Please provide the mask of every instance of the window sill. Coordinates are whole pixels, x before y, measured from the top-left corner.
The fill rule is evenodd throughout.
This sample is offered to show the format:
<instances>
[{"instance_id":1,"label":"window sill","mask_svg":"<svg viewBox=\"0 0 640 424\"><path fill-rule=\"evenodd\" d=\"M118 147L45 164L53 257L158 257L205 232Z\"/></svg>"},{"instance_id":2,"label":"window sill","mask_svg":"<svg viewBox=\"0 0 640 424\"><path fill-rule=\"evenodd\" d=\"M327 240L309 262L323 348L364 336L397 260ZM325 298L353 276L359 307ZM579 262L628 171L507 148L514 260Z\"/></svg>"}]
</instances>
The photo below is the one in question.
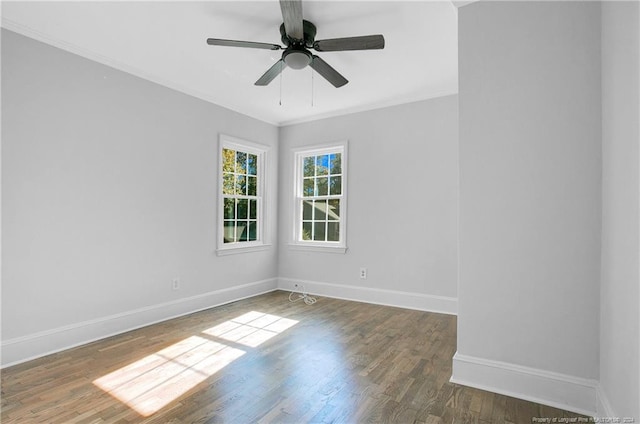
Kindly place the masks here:
<instances>
[{"instance_id":1,"label":"window sill","mask_svg":"<svg viewBox=\"0 0 640 424\"><path fill-rule=\"evenodd\" d=\"M271 248L271 244L261 244L263 245L258 245L242 247L236 247L220 248L216 250L216 256L223 256L237 254L248 253L268 250Z\"/></svg>"},{"instance_id":2,"label":"window sill","mask_svg":"<svg viewBox=\"0 0 640 424\"><path fill-rule=\"evenodd\" d=\"M296 243L289 243L289 249L293 250L304 251L319 252L328 253L345 254L348 248L344 246L317 245L306 244Z\"/></svg>"}]
</instances>

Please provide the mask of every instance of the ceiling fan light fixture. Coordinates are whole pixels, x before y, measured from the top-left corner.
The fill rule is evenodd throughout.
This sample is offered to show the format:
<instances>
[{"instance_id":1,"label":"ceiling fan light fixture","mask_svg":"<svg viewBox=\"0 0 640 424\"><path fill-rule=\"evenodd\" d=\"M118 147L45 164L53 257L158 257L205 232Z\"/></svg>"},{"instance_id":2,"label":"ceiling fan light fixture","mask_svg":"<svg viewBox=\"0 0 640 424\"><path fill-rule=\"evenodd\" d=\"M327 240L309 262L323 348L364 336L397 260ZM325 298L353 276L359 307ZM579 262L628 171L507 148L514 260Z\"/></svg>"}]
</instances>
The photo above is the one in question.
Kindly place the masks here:
<instances>
[{"instance_id":1,"label":"ceiling fan light fixture","mask_svg":"<svg viewBox=\"0 0 640 424\"><path fill-rule=\"evenodd\" d=\"M312 57L311 53L305 50L288 50L283 53L282 58L288 67L295 69L302 69L309 65L312 61Z\"/></svg>"}]
</instances>

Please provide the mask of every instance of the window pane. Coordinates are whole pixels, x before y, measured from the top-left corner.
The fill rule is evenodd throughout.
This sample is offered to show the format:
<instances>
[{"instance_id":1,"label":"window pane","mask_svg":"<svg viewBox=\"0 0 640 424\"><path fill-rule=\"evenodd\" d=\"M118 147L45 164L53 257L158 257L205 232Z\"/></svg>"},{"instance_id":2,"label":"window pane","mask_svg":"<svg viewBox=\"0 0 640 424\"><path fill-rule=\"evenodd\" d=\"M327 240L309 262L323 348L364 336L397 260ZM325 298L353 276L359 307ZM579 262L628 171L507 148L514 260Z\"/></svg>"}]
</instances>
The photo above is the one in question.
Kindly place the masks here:
<instances>
[{"instance_id":1,"label":"window pane","mask_svg":"<svg viewBox=\"0 0 640 424\"><path fill-rule=\"evenodd\" d=\"M312 223L310 222L303 222L302 233L302 239L305 240L312 240Z\"/></svg>"},{"instance_id":2,"label":"window pane","mask_svg":"<svg viewBox=\"0 0 640 424\"><path fill-rule=\"evenodd\" d=\"M248 153L247 160L247 170L249 175L257 175L257 155L249 154Z\"/></svg>"},{"instance_id":3,"label":"window pane","mask_svg":"<svg viewBox=\"0 0 640 424\"><path fill-rule=\"evenodd\" d=\"M341 176L330 177L330 195L341 195L342 191Z\"/></svg>"},{"instance_id":4,"label":"window pane","mask_svg":"<svg viewBox=\"0 0 640 424\"><path fill-rule=\"evenodd\" d=\"M236 242L235 241L235 230L234 221L225 221L224 224L224 243Z\"/></svg>"},{"instance_id":5,"label":"window pane","mask_svg":"<svg viewBox=\"0 0 640 424\"><path fill-rule=\"evenodd\" d=\"M236 192L235 194L241 195L245 195L246 193L247 186L246 181L246 177L241 175L237 175L236 178Z\"/></svg>"},{"instance_id":6,"label":"window pane","mask_svg":"<svg viewBox=\"0 0 640 424\"><path fill-rule=\"evenodd\" d=\"M303 161L303 176L306 177L311 177L315 175L315 158L316 157L313 156L309 157L305 157Z\"/></svg>"},{"instance_id":7,"label":"window pane","mask_svg":"<svg viewBox=\"0 0 640 424\"><path fill-rule=\"evenodd\" d=\"M257 178L252 176L248 176L250 177L247 177L248 184L247 185L247 195L252 196L256 196L257 194Z\"/></svg>"},{"instance_id":8,"label":"window pane","mask_svg":"<svg viewBox=\"0 0 640 424\"><path fill-rule=\"evenodd\" d=\"M248 217L248 200L246 199L238 199L237 212L237 218L240 219L247 219Z\"/></svg>"},{"instance_id":9,"label":"window pane","mask_svg":"<svg viewBox=\"0 0 640 424\"><path fill-rule=\"evenodd\" d=\"M313 202L311 201L303 201L303 220L310 220L314 218L312 218L313 208Z\"/></svg>"},{"instance_id":10,"label":"window pane","mask_svg":"<svg viewBox=\"0 0 640 424\"><path fill-rule=\"evenodd\" d=\"M250 209L249 214L249 218L252 219L257 219L257 200L250 200L249 203L249 207Z\"/></svg>"},{"instance_id":11,"label":"window pane","mask_svg":"<svg viewBox=\"0 0 640 424\"><path fill-rule=\"evenodd\" d=\"M222 157L223 163L223 172L234 172L235 170L235 151L233 150L227 149L223 149Z\"/></svg>"},{"instance_id":12,"label":"window pane","mask_svg":"<svg viewBox=\"0 0 640 424\"><path fill-rule=\"evenodd\" d=\"M237 224L236 230L236 234L238 241L247 241L248 239L248 222L244 221L238 221Z\"/></svg>"},{"instance_id":13,"label":"window pane","mask_svg":"<svg viewBox=\"0 0 640 424\"><path fill-rule=\"evenodd\" d=\"M234 176L233 174L225 173L223 176L223 194L227 195L232 194L230 195L235 194L234 187Z\"/></svg>"},{"instance_id":14,"label":"window pane","mask_svg":"<svg viewBox=\"0 0 640 424\"><path fill-rule=\"evenodd\" d=\"M325 222L315 222L314 225L314 231L313 240L318 241L325 241Z\"/></svg>"},{"instance_id":15,"label":"window pane","mask_svg":"<svg viewBox=\"0 0 640 424\"><path fill-rule=\"evenodd\" d=\"M330 173L333 175L342 173L341 164L341 155L340 153L330 154Z\"/></svg>"},{"instance_id":16,"label":"window pane","mask_svg":"<svg viewBox=\"0 0 640 424\"><path fill-rule=\"evenodd\" d=\"M327 241L339 241L339 222L329 222L327 226Z\"/></svg>"},{"instance_id":17,"label":"window pane","mask_svg":"<svg viewBox=\"0 0 640 424\"><path fill-rule=\"evenodd\" d=\"M250 221L249 224L248 239L249 241L253 241L257 240L257 222L255 221Z\"/></svg>"},{"instance_id":18,"label":"window pane","mask_svg":"<svg viewBox=\"0 0 640 424\"><path fill-rule=\"evenodd\" d=\"M247 154L243 152L236 152L236 173L242 174L246 174L247 166Z\"/></svg>"},{"instance_id":19,"label":"window pane","mask_svg":"<svg viewBox=\"0 0 640 424\"><path fill-rule=\"evenodd\" d=\"M316 166L316 175L327 175L329 170L329 155L323 155L317 157Z\"/></svg>"},{"instance_id":20,"label":"window pane","mask_svg":"<svg viewBox=\"0 0 640 424\"><path fill-rule=\"evenodd\" d=\"M303 184L303 196L307 197L309 196L313 196L314 194L314 179L312 178L305 178Z\"/></svg>"},{"instance_id":21,"label":"window pane","mask_svg":"<svg viewBox=\"0 0 640 424\"><path fill-rule=\"evenodd\" d=\"M321 177L316 179L317 189L317 196L324 196L328 195L328 178L326 177Z\"/></svg>"},{"instance_id":22,"label":"window pane","mask_svg":"<svg viewBox=\"0 0 640 424\"><path fill-rule=\"evenodd\" d=\"M327 200L319 200L314 202L315 207L314 209L315 215L313 219L317 221L318 220L325 220L326 216Z\"/></svg>"},{"instance_id":23,"label":"window pane","mask_svg":"<svg viewBox=\"0 0 640 424\"><path fill-rule=\"evenodd\" d=\"M328 200L328 210L327 212L328 220L336 220L336 221L340 219L340 200L338 199L332 199Z\"/></svg>"},{"instance_id":24,"label":"window pane","mask_svg":"<svg viewBox=\"0 0 640 424\"><path fill-rule=\"evenodd\" d=\"M225 198L224 201L224 219L234 219L235 217L235 200L233 199Z\"/></svg>"}]
</instances>

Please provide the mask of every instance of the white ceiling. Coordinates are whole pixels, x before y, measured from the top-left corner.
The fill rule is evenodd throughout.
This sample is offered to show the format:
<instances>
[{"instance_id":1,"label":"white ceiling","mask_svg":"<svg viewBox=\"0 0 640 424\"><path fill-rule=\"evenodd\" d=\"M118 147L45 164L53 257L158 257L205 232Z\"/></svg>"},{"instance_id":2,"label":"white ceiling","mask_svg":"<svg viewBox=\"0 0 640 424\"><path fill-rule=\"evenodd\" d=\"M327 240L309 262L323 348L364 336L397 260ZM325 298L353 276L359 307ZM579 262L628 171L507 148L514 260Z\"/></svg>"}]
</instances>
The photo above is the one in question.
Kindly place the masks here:
<instances>
[{"instance_id":1,"label":"white ceiling","mask_svg":"<svg viewBox=\"0 0 640 424\"><path fill-rule=\"evenodd\" d=\"M121 1L29 2L2 2L2 26L9 29L194 96L276 125L284 125L318 118L430 98L457 92L457 12L451 1L329 1L303 2L303 17L318 26L317 39L376 34L384 34L386 42L385 50L316 53L350 81L346 86L336 89L308 67L298 71L286 68L268 87L254 87L254 82L281 57L281 51L212 46L206 45L206 37L221 38L281 44L279 29L282 19L278 1L138 2Z\"/></svg>"}]
</instances>

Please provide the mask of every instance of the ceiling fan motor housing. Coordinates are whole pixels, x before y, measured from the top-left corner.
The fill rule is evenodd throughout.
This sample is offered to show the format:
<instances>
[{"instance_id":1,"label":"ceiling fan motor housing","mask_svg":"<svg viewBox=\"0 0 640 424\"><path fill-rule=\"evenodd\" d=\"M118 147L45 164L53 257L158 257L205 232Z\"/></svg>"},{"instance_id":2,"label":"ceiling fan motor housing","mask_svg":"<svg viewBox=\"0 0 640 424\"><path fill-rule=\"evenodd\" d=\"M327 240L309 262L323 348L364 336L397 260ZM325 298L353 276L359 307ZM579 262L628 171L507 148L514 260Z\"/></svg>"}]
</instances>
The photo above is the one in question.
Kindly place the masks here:
<instances>
[{"instance_id":1,"label":"ceiling fan motor housing","mask_svg":"<svg viewBox=\"0 0 640 424\"><path fill-rule=\"evenodd\" d=\"M288 47L297 47L295 46L303 47L312 48L314 43L317 30L315 25L307 20L303 20L303 40L296 40L289 37L286 33L284 23L280 27L281 39L283 44Z\"/></svg>"}]
</instances>

